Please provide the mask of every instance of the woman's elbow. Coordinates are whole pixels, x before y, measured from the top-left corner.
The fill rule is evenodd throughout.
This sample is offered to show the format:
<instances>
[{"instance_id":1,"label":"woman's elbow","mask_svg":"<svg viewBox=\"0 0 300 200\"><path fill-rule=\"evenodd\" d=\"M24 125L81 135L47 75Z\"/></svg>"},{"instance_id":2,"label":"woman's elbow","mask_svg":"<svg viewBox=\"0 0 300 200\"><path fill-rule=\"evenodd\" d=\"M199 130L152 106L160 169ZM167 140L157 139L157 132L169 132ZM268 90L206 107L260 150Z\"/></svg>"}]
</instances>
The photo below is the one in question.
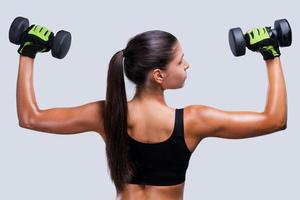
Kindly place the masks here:
<instances>
[{"instance_id":1,"label":"woman's elbow","mask_svg":"<svg viewBox=\"0 0 300 200\"><path fill-rule=\"evenodd\" d=\"M280 130L284 130L287 129L287 123L283 123L280 127Z\"/></svg>"},{"instance_id":2,"label":"woman's elbow","mask_svg":"<svg viewBox=\"0 0 300 200\"><path fill-rule=\"evenodd\" d=\"M19 123L19 127L27 129L33 129L33 125L32 120L19 120L18 125Z\"/></svg>"},{"instance_id":3,"label":"woman's elbow","mask_svg":"<svg viewBox=\"0 0 300 200\"><path fill-rule=\"evenodd\" d=\"M276 130L278 131L285 130L287 127L287 122L285 121L283 122L277 123L276 126Z\"/></svg>"},{"instance_id":4,"label":"woman's elbow","mask_svg":"<svg viewBox=\"0 0 300 200\"><path fill-rule=\"evenodd\" d=\"M21 121L19 121L18 125L19 123L19 127L24 128L26 129L28 126L29 125Z\"/></svg>"}]
</instances>

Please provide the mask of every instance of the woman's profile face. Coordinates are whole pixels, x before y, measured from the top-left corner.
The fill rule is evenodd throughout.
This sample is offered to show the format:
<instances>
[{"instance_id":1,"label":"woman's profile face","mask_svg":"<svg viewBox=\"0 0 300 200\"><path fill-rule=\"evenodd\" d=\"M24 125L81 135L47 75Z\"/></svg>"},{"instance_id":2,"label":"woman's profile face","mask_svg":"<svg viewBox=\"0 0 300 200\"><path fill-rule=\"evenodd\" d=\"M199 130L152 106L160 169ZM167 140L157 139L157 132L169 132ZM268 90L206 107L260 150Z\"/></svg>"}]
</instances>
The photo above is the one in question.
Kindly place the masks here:
<instances>
[{"instance_id":1,"label":"woman's profile face","mask_svg":"<svg viewBox=\"0 0 300 200\"><path fill-rule=\"evenodd\" d=\"M175 53L173 60L168 64L167 69L164 73L165 75L164 79L162 83L162 87L166 89L173 89L182 88L187 77L187 73L186 71L189 67L189 63L185 60L183 51L181 46L179 42L178 41L174 47Z\"/></svg>"}]
</instances>

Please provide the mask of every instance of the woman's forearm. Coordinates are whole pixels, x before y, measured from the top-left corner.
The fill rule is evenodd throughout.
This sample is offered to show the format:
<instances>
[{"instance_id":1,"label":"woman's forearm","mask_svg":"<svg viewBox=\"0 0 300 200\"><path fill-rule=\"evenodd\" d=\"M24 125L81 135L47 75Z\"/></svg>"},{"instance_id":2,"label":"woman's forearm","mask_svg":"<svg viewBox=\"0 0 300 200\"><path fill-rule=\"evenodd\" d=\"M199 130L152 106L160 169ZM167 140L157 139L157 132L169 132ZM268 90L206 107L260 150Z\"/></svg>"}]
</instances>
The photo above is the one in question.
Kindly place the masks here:
<instances>
[{"instance_id":1,"label":"woman's forearm","mask_svg":"<svg viewBox=\"0 0 300 200\"><path fill-rule=\"evenodd\" d=\"M287 95L285 82L280 59L279 57L275 57L277 58L271 60L267 60L266 63L267 66L269 83L267 100L264 112L270 116L271 116L274 121L283 126L285 126L287 122Z\"/></svg>"},{"instance_id":2,"label":"woman's forearm","mask_svg":"<svg viewBox=\"0 0 300 200\"><path fill-rule=\"evenodd\" d=\"M16 96L17 100L17 112L20 126L21 125L26 125L30 123L30 120L33 115L38 112L39 109L36 100L33 85L33 71L34 59L28 58L30 57L20 56L19 63L19 68L17 82L17 92Z\"/></svg>"}]
</instances>

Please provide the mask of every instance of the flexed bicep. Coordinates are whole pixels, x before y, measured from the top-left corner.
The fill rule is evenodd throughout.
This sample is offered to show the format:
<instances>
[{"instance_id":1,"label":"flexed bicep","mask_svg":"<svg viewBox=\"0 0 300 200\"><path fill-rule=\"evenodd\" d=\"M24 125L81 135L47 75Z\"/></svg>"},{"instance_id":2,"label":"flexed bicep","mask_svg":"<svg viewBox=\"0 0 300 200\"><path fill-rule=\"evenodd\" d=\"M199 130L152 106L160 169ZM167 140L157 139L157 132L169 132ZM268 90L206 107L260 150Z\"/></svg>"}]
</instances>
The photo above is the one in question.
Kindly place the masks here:
<instances>
[{"instance_id":1,"label":"flexed bicep","mask_svg":"<svg viewBox=\"0 0 300 200\"><path fill-rule=\"evenodd\" d=\"M193 131L195 135L203 138L206 137L217 137L231 139L238 139L254 137L278 131L284 129L283 125L273 117L263 112L241 111L225 111L215 108L208 106L204 106L189 106L193 111L191 112L193 116L192 118L194 122Z\"/></svg>"},{"instance_id":2,"label":"flexed bicep","mask_svg":"<svg viewBox=\"0 0 300 200\"><path fill-rule=\"evenodd\" d=\"M85 132L92 131L103 133L102 112L104 105L104 101L97 101L75 107L57 108L53 108L49 109L41 110L30 118L28 124L24 125L20 124L20 126L30 129L45 132L59 134L72 134Z\"/></svg>"}]
</instances>

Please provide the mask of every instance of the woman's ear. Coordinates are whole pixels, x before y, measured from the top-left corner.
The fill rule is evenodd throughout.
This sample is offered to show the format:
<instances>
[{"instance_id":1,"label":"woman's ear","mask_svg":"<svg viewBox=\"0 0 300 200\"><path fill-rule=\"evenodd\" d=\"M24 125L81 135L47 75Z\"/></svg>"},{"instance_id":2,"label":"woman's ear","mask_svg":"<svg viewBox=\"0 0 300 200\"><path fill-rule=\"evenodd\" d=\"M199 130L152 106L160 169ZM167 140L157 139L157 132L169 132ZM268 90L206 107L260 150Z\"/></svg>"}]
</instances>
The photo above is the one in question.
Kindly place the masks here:
<instances>
[{"instance_id":1,"label":"woman's ear","mask_svg":"<svg viewBox=\"0 0 300 200\"><path fill-rule=\"evenodd\" d=\"M152 77L155 82L162 84L166 75L165 72L159 69L154 69L152 73Z\"/></svg>"}]
</instances>

